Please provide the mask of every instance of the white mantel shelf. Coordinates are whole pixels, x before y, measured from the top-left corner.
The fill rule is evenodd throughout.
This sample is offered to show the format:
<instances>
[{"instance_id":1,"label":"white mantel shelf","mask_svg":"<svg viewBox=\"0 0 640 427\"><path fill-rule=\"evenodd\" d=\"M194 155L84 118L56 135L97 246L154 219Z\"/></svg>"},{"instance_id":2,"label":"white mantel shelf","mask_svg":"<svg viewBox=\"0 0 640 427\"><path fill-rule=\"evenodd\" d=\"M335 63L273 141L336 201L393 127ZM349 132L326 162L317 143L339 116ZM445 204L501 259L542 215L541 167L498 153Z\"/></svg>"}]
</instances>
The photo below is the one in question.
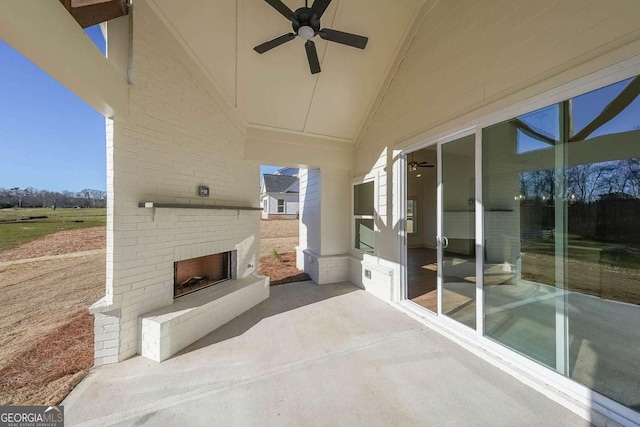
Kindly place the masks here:
<instances>
[{"instance_id":1,"label":"white mantel shelf","mask_svg":"<svg viewBox=\"0 0 640 427\"><path fill-rule=\"evenodd\" d=\"M260 211L263 209L258 207L236 206L212 205L179 204L162 203L150 202L139 202L138 207L141 208L152 208L175 209L199 209L222 210L239 210L256 211Z\"/></svg>"}]
</instances>

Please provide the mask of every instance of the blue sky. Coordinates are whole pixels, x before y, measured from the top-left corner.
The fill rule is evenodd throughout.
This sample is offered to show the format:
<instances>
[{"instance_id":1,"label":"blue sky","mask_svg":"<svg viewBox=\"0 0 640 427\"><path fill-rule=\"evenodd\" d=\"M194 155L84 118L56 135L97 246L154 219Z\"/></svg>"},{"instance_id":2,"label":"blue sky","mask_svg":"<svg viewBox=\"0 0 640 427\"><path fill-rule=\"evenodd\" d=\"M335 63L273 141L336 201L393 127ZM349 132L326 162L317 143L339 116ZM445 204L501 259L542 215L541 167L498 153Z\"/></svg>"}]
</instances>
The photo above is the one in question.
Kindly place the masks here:
<instances>
[{"instance_id":1,"label":"blue sky","mask_svg":"<svg viewBox=\"0 0 640 427\"><path fill-rule=\"evenodd\" d=\"M78 191L86 188L106 190L106 165L105 122L104 117L0 39L0 121L0 187L32 187L57 191L65 190ZM99 48L104 52L104 40L97 25L86 31Z\"/></svg>"},{"instance_id":2,"label":"blue sky","mask_svg":"<svg viewBox=\"0 0 640 427\"><path fill-rule=\"evenodd\" d=\"M613 101L630 83L634 79L632 78L586 93L571 99L571 107L574 133L579 132L597 117L609 103ZM612 119L598 128L586 138L590 139L603 135L632 131L640 128L640 96L633 101L627 107ZM522 115L519 118L533 128L554 139L559 139L559 103ZM518 153L522 153L542 149L551 149L550 145L528 136L523 131L518 131Z\"/></svg>"},{"instance_id":3,"label":"blue sky","mask_svg":"<svg viewBox=\"0 0 640 427\"><path fill-rule=\"evenodd\" d=\"M64 190L77 191L87 188L106 190L106 163L105 122L103 116L0 39L0 188L33 187L43 190L60 191ZM86 33L104 53L105 43L98 26L87 28ZM273 173L280 166L263 166L260 173Z\"/></svg>"}]
</instances>

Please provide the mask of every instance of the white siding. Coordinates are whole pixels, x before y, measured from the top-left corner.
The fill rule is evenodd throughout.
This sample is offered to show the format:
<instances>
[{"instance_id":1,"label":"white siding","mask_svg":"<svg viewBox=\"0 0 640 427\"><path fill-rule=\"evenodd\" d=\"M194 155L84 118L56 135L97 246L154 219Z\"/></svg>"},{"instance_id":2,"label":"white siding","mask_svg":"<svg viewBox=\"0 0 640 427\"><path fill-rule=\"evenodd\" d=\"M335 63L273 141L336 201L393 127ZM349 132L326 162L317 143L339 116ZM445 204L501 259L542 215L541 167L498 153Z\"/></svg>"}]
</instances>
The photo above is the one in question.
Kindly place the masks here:
<instances>
[{"instance_id":1,"label":"white siding","mask_svg":"<svg viewBox=\"0 0 640 427\"><path fill-rule=\"evenodd\" d=\"M269 215L294 215L298 214L299 200L299 193L268 193L266 197L268 201L268 211ZM284 212L278 212L278 200L284 200Z\"/></svg>"},{"instance_id":2,"label":"white siding","mask_svg":"<svg viewBox=\"0 0 640 427\"><path fill-rule=\"evenodd\" d=\"M321 250L321 213L320 170L313 170L301 169L299 177L300 181L300 206L304 208L300 210L300 224L299 243L301 248L311 250L319 254Z\"/></svg>"},{"instance_id":3,"label":"white siding","mask_svg":"<svg viewBox=\"0 0 640 427\"><path fill-rule=\"evenodd\" d=\"M343 255L348 253L350 248L350 222L351 198L350 173L347 171L327 169L321 169L322 179L322 255Z\"/></svg>"},{"instance_id":4,"label":"white siding","mask_svg":"<svg viewBox=\"0 0 640 427\"><path fill-rule=\"evenodd\" d=\"M640 2L624 0L535 0L514 0L510 1L482 0L471 2L456 1L440 1L427 13L370 124L356 156L356 175L369 171L385 144L401 142L449 122L462 123L479 114L480 108L503 99L502 105L507 105L568 82L637 54L640 50Z\"/></svg>"}]
</instances>

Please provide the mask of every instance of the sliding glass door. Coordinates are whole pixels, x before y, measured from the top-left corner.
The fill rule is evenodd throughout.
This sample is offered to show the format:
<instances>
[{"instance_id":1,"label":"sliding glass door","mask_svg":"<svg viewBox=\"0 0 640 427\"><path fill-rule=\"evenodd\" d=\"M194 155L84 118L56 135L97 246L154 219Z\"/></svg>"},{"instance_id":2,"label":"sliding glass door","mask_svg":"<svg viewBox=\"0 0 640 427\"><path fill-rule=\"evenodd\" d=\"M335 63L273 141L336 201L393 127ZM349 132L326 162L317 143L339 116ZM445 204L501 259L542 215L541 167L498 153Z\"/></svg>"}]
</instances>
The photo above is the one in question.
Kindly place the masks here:
<instances>
[{"instance_id":1,"label":"sliding glass door","mask_svg":"<svg viewBox=\"0 0 640 427\"><path fill-rule=\"evenodd\" d=\"M636 77L483 129L482 142L482 175L484 218L484 335L635 410L640 410L640 246L640 77Z\"/></svg>"},{"instance_id":2,"label":"sliding glass door","mask_svg":"<svg viewBox=\"0 0 640 427\"><path fill-rule=\"evenodd\" d=\"M476 327L476 268L475 213L475 139L474 134L448 142L439 144L440 159L439 164L440 168L439 193L440 205L439 214L439 279L441 291L441 313L471 328Z\"/></svg>"}]
</instances>

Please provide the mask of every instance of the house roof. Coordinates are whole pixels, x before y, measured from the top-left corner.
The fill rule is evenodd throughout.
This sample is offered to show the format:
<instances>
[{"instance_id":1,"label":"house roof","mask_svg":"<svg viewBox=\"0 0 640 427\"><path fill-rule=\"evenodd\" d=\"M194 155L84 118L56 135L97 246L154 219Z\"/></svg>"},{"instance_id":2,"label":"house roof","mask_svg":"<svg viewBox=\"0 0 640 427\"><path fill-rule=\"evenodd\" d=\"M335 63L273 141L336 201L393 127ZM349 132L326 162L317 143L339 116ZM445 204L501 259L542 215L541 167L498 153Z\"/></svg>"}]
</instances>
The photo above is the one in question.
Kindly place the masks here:
<instances>
[{"instance_id":1,"label":"house roof","mask_svg":"<svg viewBox=\"0 0 640 427\"><path fill-rule=\"evenodd\" d=\"M299 168L285 167L279 169L274 172L275 175L283 175L294 176L298 176L299 172Z\"/></svg>"},{"instance_id":2,"label":"house roof","mask_svg":"<svg viewBox=\"0 0 640 427\"><path fill-rule=\"evenodd\" d=\"M264 191L270 193L299 193L298 179L297 177L282 175L264 174Z\"/></svg>"}]
</instances>

